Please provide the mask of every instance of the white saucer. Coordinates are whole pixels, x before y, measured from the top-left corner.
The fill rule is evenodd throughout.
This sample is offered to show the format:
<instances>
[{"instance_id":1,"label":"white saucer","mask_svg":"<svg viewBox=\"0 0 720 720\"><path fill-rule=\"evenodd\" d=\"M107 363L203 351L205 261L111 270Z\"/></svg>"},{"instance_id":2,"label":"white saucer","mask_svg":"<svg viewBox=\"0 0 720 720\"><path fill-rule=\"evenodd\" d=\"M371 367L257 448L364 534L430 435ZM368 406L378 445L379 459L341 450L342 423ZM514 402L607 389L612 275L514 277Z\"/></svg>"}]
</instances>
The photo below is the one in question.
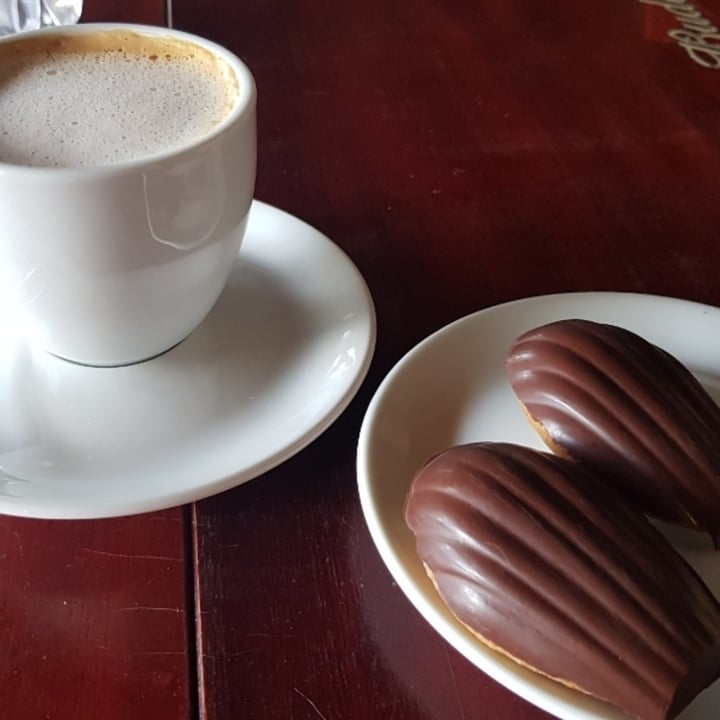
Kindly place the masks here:
<instances>
[{"instance_id":1,"label":"white saucer","mask_svg":"<svg viewBox=\"0 0 720 720\"><path fill-rule=\"evenodd\" d=\"M578 293L532 298L494 307L465 317L435 333L409 352L386 377L370 404L360 432L357 467L361 503L371 535L392 576L419 612L449 643L484 672L530 702L564 720L617 720L625 717L608 706L529 671L484 646L450 615L430 582L416 554L414 538L405 525L403 511L406 494L415 471L431 455L454 444L486 440L509 441L544 449L542 444L523 415L505 376L505 356L513 340L526 329L557 319L579 317L620 325L635 331L674 354L696 374L716 400L720 397L720 309L675 299L619 293ZM720 594L720 563L708 539L693 532L668 532L671 541L693 565L716 595ZM720 681L701 695L678 717L684 720L715 720L720 706Z\"/></svg>"},{"instance_id":2,"label":"white saucer","mask_svg":"<svg viewBox=\"0 0 720 720\"><path fill-rule=\"evenodd\" d=\"M74 365L28 348L9 328L0 328L0 513L49 518L88 518L138 513L184 503L229 489L276 466L311 442L338 417L357 391L367 371L375 343L375 318L372 300L364 280L346 255L323 235L300 220L260 202L255 202L237 264L222 297L201 326L186 340L166 354L142 364L121 368L92 368Z\"/></svg>"}]
</instances>

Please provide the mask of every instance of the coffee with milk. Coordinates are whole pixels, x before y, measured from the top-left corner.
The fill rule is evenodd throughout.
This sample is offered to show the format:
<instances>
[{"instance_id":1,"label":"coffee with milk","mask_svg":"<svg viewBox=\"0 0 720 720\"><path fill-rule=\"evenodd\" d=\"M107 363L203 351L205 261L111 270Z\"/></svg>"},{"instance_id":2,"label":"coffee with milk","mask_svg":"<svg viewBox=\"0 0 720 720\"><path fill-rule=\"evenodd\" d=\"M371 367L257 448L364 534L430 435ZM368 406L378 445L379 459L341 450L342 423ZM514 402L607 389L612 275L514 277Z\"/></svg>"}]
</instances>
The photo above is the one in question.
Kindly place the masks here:
<instances>
[{"instance_id":1,"label":"coffee with milk","mask_svg":"<svg viewBox=\"0 0 720 720\"><path fill-rule=\"evenodd\" d=\"M214 131L232 111L239 95L238 78L226 62L208 49L180 38L138 34L125 30L101 30L86 34L48 35L0 42L0 162L25 166L50 167L95 167L143 159L194 144Z\"/></svg>"},{"instance_id":2,"label":"coffee with milk","mask_svg":"<svg viewBox=\"0 0 720 720\"><path fill-rule=\"evenodd\" d=\"M22 33L0 40L0 326L9 318L18 347L28 346L79 364L108 367L138 363L157 356L186 339L211 311L231 275L249 222L254 192L257 151L255 82L249 69L233 52L204 38L165 27L89 23Z\"/></svg>"}]
</instances>

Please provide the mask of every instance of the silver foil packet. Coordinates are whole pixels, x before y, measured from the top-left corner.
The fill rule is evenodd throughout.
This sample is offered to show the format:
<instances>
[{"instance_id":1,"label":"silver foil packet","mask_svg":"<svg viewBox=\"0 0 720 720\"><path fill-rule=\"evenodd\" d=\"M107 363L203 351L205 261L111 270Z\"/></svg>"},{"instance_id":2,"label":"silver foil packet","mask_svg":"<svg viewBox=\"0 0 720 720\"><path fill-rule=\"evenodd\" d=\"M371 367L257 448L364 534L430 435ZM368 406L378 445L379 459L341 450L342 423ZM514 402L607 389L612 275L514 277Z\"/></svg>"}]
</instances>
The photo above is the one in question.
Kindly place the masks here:
<instances>
[{"instance_id":1,"label":"silver foil packet","mask_svg":"<svg viewBox=\"0 0 720 720\"><path fill-rule=\"evenodd\" d=\"M75 24L79 19L82 11L82 0L0 0L0 37L25 31L38 29L45 26L54 26Z\"/></svg>"}]
</instances>

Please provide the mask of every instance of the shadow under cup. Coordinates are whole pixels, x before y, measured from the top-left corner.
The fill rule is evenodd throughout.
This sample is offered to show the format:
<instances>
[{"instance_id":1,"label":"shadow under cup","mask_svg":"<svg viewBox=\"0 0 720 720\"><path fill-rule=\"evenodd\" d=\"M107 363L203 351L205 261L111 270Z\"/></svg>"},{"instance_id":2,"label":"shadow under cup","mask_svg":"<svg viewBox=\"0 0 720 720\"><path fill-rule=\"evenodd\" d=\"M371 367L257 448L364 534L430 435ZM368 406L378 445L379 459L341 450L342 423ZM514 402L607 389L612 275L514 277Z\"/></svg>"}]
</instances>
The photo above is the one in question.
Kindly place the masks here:
<instances>
[{"instance_id":1,"label":"shadow under cup","mask_svg":"<svg viewBox=\"0 0 720 720\"><path fill-rule=\"evenodd\" d=\"M176 62L168 47L191 58L210 57L220 70L206 81L226 83L231 94L225 115L190 140L116 162L53 166L8 160L0 151L0 332L17 332L54 355L79 363L97 366L126 365L155 357L179 343L200 324L219 297L232 270L243 237L254 190L256 166L256 89L251 73L236 56L214 43L179 31L143 26L102 24L43 30L0 40L0 66L10 43L32 58L27 48L50 46L56 42L94 42L99 38L116 53L135 52L139 42L149 64ZM155 96L144 97L139 93L132 108L120 107L129 134L143 132L133 127L132 117L141 116ZM11 82L23 89L23 75L15 72L9 80L0 69L0 103ZM192 108L196 96L180 97L186 108ZM45 118L42 108L33 117ZM113 92L107 91L109 106Z\"/></svg>"}]
</instances>

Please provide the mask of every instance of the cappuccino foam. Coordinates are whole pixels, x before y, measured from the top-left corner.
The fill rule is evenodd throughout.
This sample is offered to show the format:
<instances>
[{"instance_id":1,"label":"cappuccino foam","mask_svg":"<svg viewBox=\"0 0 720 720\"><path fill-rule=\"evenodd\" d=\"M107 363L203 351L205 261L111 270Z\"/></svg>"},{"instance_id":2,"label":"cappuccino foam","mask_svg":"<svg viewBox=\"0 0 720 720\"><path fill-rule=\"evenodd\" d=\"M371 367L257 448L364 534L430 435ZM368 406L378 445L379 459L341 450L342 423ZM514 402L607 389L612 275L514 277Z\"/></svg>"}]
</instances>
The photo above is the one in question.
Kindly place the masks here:
<instances>
[{"instance_id":1,"label":"cappuccino foam","mask_svg":"<svg viewBox=\"0 0 720 720\"><path fill-rule=\"evenodd\" d=\"M238 96L238 84L234 73L226 62L205 48L172 38L113 31L100 31L87 34L22 37L0 42L0 162L27 166L62 167L100 166L144 158L194 143L215 129L230 112Z\"/></svg>"}]
</instances>

